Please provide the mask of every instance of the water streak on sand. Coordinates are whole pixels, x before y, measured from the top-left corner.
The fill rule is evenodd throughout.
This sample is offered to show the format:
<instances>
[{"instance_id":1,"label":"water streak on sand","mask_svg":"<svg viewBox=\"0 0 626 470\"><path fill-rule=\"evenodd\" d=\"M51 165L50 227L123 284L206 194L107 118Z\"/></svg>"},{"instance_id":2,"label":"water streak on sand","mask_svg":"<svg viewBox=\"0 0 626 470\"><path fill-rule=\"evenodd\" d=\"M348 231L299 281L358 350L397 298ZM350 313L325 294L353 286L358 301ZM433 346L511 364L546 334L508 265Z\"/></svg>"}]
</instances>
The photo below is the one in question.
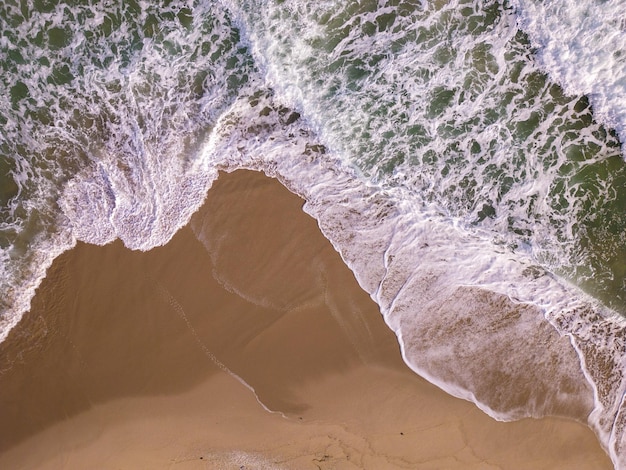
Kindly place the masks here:
<instances>
[{"instance_id":1,"label":"water streak on sand","mask_svg":"<svg viewBox=\"0 0 626 470\"><path fill-rule=\"evenodd\" d=\"M254 388L238 375L231 370L215 356L200 337L196 331L193 325L188 318L183 308L163 285L153 278L147 278L155 287L156 291L163 301L169 304L172 309L178 314L185 323L197 344L211 363L224 372L235 379L251 392L261 407L269 413L275 413L287 418L281 411L272 410L265 405L257 394Z\"/></svg>"},{"instance_id":2,"label":"water streak on sand","mask_svg":"<svg viewBox=\"0 0 626 470\"><path fill-rule=\"evenodd\" d=\"M168 242L202 204L220 169L254 168L274 177L306 200L306 207L398 335L405 360L416 371L449 392L472 401L498 420L557 413L590 422L618 468L626 468L626 415L622 404L626 386L626 321L616 312L626 312L626 166L623 155L626 38L619 1L560 1L547 6L532 0L493 1L463 0L440 1L270 2L263 0L175 0L161 5L147 2L39 4L31 11L9 1L0 7L0 77L7 92L0 97L0 277L2 284L0 340L4 340L24 312L53 259L80 241L102 245L119 238L129 248L145 251ZM262 306L267 299L222 276L222 285ZM512 384L531 383L493 391L487 375L500 374ZM359 320L336 315L348 339ZM185 312L166 291L164 297L186 322ZM210 349L198 342L211 361Z\"/></svg>"}]
</instances>

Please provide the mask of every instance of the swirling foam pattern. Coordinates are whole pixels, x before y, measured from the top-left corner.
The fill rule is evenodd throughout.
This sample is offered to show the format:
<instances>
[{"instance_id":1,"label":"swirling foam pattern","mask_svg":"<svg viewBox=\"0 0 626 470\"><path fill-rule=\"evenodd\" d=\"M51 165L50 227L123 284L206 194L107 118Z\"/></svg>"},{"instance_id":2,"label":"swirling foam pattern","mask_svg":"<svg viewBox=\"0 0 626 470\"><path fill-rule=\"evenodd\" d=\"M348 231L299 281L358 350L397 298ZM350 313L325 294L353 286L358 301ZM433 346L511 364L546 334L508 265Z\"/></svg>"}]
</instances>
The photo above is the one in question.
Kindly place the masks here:
<instances>
[{"instance_id":1,"label":"swirling foam pattern","mask_svg":"<svg viewBox=\"0 0 626 470\"><path fill-rule=\"evenodd\" d=\"M623 456L625 371L624 321L616 312L626 312L626 165L623 157L624 115L624 17L617 1L384 0L290 0L32 1L6 0L0 7L0 215L1 340L29 307L30 298L52 260L79 240L103 245L119 237L129 248L146 250L167 242L201 204L219 169L256 168L276 177L307 200L306 207L378 304L390 327L396 331L407 365L451 393L471 400L498 420L555 413L590 421L618 467L626 468ZM503 373L513 388L497 390L485 374Z\"/></svg>"}]
</instances>

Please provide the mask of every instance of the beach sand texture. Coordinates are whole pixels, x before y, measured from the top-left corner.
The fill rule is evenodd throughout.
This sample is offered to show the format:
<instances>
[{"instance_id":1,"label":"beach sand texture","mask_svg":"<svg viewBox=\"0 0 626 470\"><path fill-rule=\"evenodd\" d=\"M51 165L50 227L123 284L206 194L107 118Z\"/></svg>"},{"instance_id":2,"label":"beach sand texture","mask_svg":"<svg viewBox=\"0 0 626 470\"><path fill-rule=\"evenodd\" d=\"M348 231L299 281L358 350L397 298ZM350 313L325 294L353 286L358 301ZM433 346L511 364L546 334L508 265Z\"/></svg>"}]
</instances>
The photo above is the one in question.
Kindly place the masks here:
<instances>
[{"instance_id":1,"label":"beach sand texture","mask_svg":"<svg viewBox=\"0 0 626 470\"><path fill-rule=\"evenodd\" d=\"M590 429L580 423L553 418L499 424L468 402L451 397L414 374L403 364L395 336L385 325L378 310L318 228L314 220L300 210L303 202L274 180L252 171L220 175L203 207L167 245L147 252L132 252L117 242L103 247L80 244L57 259L38 290L30 311L0 347L0 469L192 469L199 468L378 469L607 469L613 467Z\"/></svg>"}]
</instances>

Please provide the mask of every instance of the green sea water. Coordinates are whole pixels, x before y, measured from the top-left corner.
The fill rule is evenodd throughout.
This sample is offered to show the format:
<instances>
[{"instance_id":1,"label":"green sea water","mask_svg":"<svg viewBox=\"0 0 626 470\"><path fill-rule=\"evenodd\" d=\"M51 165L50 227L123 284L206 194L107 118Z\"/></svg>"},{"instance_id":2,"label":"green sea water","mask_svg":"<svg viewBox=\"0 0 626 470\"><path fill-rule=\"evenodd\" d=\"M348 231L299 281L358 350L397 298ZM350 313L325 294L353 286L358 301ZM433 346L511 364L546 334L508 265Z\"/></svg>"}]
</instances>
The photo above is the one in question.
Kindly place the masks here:
<instances>
[{"instance_id":1,"label":"green sea water","mask_svg":"<svg viewBox=\"0 0 626 470\"><path fill-rule=\"evenodd\" d=\"M313 215L391 323L395 320L403 357L414 370L419 369L411 340L428 329L431 310L425 299L437 288L444 298L431 298L434 314L476 314L466 321L478 326L512 303L534 318L506 333L476 327L477 348L497 342L524 347L536 340L529 325L539 317L571 342L577 378L583 372L595 405L590 422L617 462L621 456L621 400L626 392L623 318L626 314L626 171L620 98L626 89L620 37L624 36L615 0L604 1L608 17L597 14L594 0L560 0L561 10L538 14L544 4L530 0L365 0L308 2L303 0L8 1L0 9L0 340L30 307L30 300L53 259L79 241L103 245L119 238L131 249L147 250L167 242L201 205L219 169L253 168L277 177L298 194L310 196L305 208ZM497 410L473 395L484 376L463 387L445 381L434 366L420 373L452 393L472 400L496 417L534 416L536 402L524 410ZM526 365L529 355L506 362L512 376ZM562 29L547 39L540 34L542 22ZM575 34L582 26L591 42L577 43ZM461 291L482 302L472 304L456 299ZM557 371L567 380L570 368ZM577 78L590 86L576 88Z\"/></svg>"}]
</instances>

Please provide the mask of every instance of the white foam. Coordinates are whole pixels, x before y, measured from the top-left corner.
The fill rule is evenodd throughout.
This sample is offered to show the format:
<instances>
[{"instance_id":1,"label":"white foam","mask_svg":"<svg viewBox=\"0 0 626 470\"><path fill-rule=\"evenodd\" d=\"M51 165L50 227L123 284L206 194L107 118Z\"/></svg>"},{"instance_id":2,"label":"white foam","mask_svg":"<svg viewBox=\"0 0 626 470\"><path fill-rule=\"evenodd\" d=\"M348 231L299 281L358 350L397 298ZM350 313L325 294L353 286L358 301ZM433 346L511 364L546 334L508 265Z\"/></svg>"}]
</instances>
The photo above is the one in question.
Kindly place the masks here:
<instances>
[{"instance_id":1,"label":"white foam","mask_svg":"<svg viewBox=\"0 0 626 470\"><path fill-rule=\"evenodd\" d=\"M625 383L622 375L624 320L593 302L579 290L555 278L526 257L495 246L488 240L451 225L444 216L417 211L411 196L399 188L384 190L357 177L354 172L328 153L310 152L312 134L305 128L281 123L273 103L266 98L255 108L242 98L221 120L206 148L206 158L224 169L252 168L279 178L288 188L306 199L305 210L317 219L322 231L340 253L362 286L380 306L388 325L397 333L406 363L419 374L455 396L470 400L496 419L507 420L556 414L584 420L590 411L589 421L618 468L626 468L620 448L624 433L614 425L618 420ZM274 111L259 117L259 108L272 107Z\"/></svg>"},{"instance_id":2,"label":"white foam","mask_svg":"<svg viewBox=\"0 0 626 470\"><path fill-rule=\"evenodd\" d=\"M8 92L0 96L0 120L5 121L0 146L16 162L12 175L20 194L11 200L0 228L9 233L0 250L2 291L0 336L4 338L28 308L34 291L54 258L79 240L102 245L120 237L128 247L145 250L167 242L201 204L216 172L195 158L198 147L216 119L245 82L251 63L239 44L224 10L207 1L190 11L191 28L184 25L178 16L187 2L174 2L164 9L142 1L136 17L122 4L103 2L92 5L59 6L47 12L30 12L13 26L6 25L10 18L22 18L20 7L5 5L12 14L0 20L4 33L1 40L4 83L13 86L22 83L28 90L27 96L13 102ZM63 29L65 42L49 48L41 45L53 28ZM151 38L142 27L151 14L159 17ZM134 18L106 31L101 27L112 18ZM6 59L6 51L21 54L23 60Z\"/></svg>"},{"instance_id":3,"label":"white foam","mask_svg":"<svg viewBox=\"0 0 626 470\"><path fill-rule=\"evenodd\" d=\"M594 407L590 420L618 466L623 465L618 445L624 437L616 425L624 383L623 377L611 370L612 383L604 384L601 367L609 361L622 366L615 344L625 327L615 317L594 307L579 307L584 295L543 272L528 259L454 225L442 214L420 210L421 204L402 188L385 189L365 181L332 154L315 145L313 134L301 120L286 124L290 114L281 114L270 93L253 98L243 97L236 101L217 123L195 169L200 180L210 181L219 167L229 170L244 168L261 170L280 179L288 188L307 199L305 210L317 219L321 228L354 272L361 286L378 302L388 324L398 335L405 360L413 370L452 394L472 401L493 417L504 420L549 414L573 414L574 418L584 419L584 412ZM508 374L513 390L531 393L529 402L510 400L516 396L508 388L494 395L485 390L486 379L493 374ZM166 218L156 218L150 228L159 236L142 235L142 243L160 241L163 234L174 230ZM111 204L102 204L102 214L109 218ZM446 338L428 334L434 330Z\"/></svg>"},{"instance_id":4,"label":"white foam","mask_svg":"<svg viewBox=\"0 0 626 470\"><path fill-rule=\"evenodd\" d=\"M85 95L101 99L102 112L115 115L105 130L110 139L84 151L89 163L66 184L60 202L68 228L27 278L16 281L16 311L23 312L51 259L78 239L103 244L118 236L131 248L147 249L166 242L202 202L219 169L255 168L280 179L287 187L307 200L305 207L375 301L400 340L405 360L414 370L451 393L473 401L498 420L567 412L577 417L594 408L589 420L619 468L626 468L622 424L624 322L537 265L533 249L553 250L557 261L567 260L567 247L550 227L550 205L545 201L555 174L568 159L560 149L547 170L531 147L546 145L548 124L542 123L520 145L511 130L541 111L550 86L546 83L525 108L512 101L492 123L486 110L497 111L493 99L503 92L501 81L517 71L519 83L536 76L537 69L523 57L509 16L477 38L465 31L441 42L441 25L461 24L459 2L425 2L404 20L399 31L388 30L374 39L354 33L338 39L339 48L324 52L326 23L359 27L378 21L372 12L347 13L334 3L287 2L269 5L257 1L245 6L223 1L236 15L261 71L238 97L224 90L224 69L215 70L200 101L186 102L189 83L176 81L190 71L184 60L173 62L149 41L143 42L144 54L133 64L161 78L155 93L141 94L142 82L127 64L116 64L110 75L86 66ZM485 390L485 378L496 373L510 374L512 384L536 385L547 399L541 402L531 389L529 403L507 400L510 390L494 395ZM356 58L378 54L373 73L355 88L343 69L334 70L343 57ZM507 246L521 240L510 233L506 214L512 213L531 228L538 220L536 234L521 251L512 252ZM421 125L425 137L421 145L396 131L392 146L385 136L408 108L410 115L400 129ZM458 106L435 110L433 95L436 88L453 90ZM498 216L481 226L473 225L483 201L497 202ZM190 158L184 138L206 132L208 140L197 158ZM487 179L489 171L515 175L515 185L497 201L501 179ZM467 204L461 185L466 180L477 189L476 201ZM410 164L410 158L425 160L430 149L440 160L431 165ZM293 122L280 105L290 105L305 117ZM441 43L457 58L437 62ZM574 116L571 101L550 117ZM438 345L423 334L429 331L448 333ZM381 169L396 156L406 159L386 174ZM508 91L525 94L525 85L512 82ZM97 49L93 59L106 60L109 51ZM79 111L92 110L93 102L78 102ZM337 9L324 23L324 7ZM520 61L505 60L508 53L520 53ZM114 85L126 90L119 94L108 91ZM444 173L445 168L455 164L458 172ZM193 30L188 38L191 44L200 32ZM211 68L208 60L191 65ZM577 143L586 137L582 131L573 138ZM483 151L472 154L474 140ZM17 316L9 316L7 326L15 324ZM568 231L568 218L558 228ZM263 81L276 89L273 97ZM180 95L168 91L172 87L182 90ZM536 365L539 374L527 376ZM534 197L535 209L526 205Z\"/></svg>"},{"instance_id":5,"label":"white foam","mask_svg":"<svg viewBox=\"0 0 626 470\"><path fill-rule=\"evenodd\" d=\"M224 1L233 12L267 84L287 106L300 111L322 143L358 174L386 188L403 186L419 211L429 210L448 216L452 223L491 238L495 242L529 252L546 267L564 273L600 292L616 288L608 280L617 274L602 258L603 249L586 232L589 212L602 212L622 223L618 194L623 186L623 169L609 171L589 190L590 182L580 180L579 174L598 168L593 175L602 175L611 159L619 158L620 152L599 124L587 119L588 110L579 109L578 96L565 96L534 61L527 43L520 37L514 13L498 3L470 2L432 2L413 7L406 15L397 14L391 26L379 26L394 9L383 4L363 3L349 8L332 2L294 2L278 3ZM620 235L608 234L603 246L620 246ZM491 14L496 20L484 20Z\"/></svg>"},{"instance_id":6,"label":"white foam","mask_svg":"<svg viewBox=\"0 0 626 470\"><path fill-rule=\"evenodd\" d=\"M616 129L624 144L626 140L626 57L626 10L621 0L607 0L602 2L591 0L563 0L548 2L533 0L515 0L511 2L519 17L520 27L528 34L532 44L537 50L536 54L540 64L550 75L556 81L562 85L569 94L588 95L594 108L594 116L608 126Z\"/></svg>"},{"instance_id":7,"label":"white foam","mask_svg":"<svg viewBox=\"0 0 626 470\"><path fill-rule=\"evenodd\" d=\"M2 313L0 317L0 342L4 341L13 327L18 323L24 313L30 309L30 303L47 270L57 256L74 246L75 242L69 229L59 233L40 236L30 241L29 251L25 257L11 256L11 250L0 250L0 278L2 282L3 291L0 306Z\"/></svg>"}]
</instances>

